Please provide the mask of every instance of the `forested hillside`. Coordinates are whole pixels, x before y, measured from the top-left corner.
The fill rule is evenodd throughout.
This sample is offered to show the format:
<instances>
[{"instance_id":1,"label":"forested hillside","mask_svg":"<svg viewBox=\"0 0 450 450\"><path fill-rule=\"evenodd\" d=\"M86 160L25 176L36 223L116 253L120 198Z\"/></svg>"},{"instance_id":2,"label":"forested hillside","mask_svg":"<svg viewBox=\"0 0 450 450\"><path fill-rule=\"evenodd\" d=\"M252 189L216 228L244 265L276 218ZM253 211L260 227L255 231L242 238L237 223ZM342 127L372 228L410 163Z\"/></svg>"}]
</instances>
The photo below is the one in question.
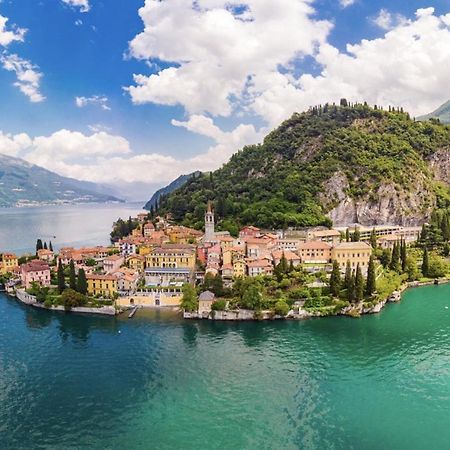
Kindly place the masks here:
<instances>
[{"instance_id":1,"label":"forested hillside","mask_svg":"<svg viewBox=\"0 0 450 450\"><path fill-rule=\"evenodd\" d=\"M220 169L208 175L201 174L190 179L185 185L160 199L159 213L170 212L176 221L199 228L203 226L203 215L208 199L214 202L216 214L222 228L229 229L251 223L261 227L276 228L339 224L357 222L369 224L378 223L419 224L428 219L436 203L449 203L448 184L450 180L449 164L450 158L450 127L436 121L416 122L400 109L386 111L360 104L348 105L344 99L340 106L328 105L313 108L307 112L295 114L267 136L262 144L246 147L238 152Z\"/></svg>"}]
</instances>

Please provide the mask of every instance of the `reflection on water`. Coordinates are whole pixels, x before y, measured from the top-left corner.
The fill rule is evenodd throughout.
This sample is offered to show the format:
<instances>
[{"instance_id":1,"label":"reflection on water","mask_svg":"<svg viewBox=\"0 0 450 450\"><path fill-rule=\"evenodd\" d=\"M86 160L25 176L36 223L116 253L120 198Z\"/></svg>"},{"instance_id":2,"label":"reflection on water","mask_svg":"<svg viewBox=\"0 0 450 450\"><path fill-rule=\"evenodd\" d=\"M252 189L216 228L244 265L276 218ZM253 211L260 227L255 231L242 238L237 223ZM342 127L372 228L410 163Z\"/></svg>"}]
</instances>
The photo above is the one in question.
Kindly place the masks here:
<instances>
[{"instance_id":1,"label":"reflection on water","mask_svg":"<svg viewBox=\"0 0 450 450\"><path fill-rule=\"evenodd\" d=\"M294 322L234 323L199 321L183 321L178 313L165 310L139 310L134 318L89 316L43 311L26 307L0 294L0 340L0 448L91 449L205 448L362 449L400 449L447 448L450 435L448 426L450 381L450 312L450 286L433 287L409 291L401 304L390 306L379 315L357 319L335 318Z\"/></svg>"}]
</instances>

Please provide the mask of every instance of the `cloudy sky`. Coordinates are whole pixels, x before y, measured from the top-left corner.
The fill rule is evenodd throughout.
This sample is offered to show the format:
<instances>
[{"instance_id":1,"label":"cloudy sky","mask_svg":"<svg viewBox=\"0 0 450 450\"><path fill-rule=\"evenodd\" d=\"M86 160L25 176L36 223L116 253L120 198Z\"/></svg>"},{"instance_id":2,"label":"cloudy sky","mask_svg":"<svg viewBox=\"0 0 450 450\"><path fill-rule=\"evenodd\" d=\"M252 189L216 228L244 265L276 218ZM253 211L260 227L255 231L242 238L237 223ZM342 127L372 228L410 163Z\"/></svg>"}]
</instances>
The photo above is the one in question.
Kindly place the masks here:
<instances>
[{"instance_id":1,"label":"cloudy sky","mask_svg":"<svg viewBox=\"0 0 450 450\"><path fill-rule=\"evenodd\" d=\"M147 198L152 188L165 184L184 172L218 168L235 151L247 144L259 142L266 133L293 113L318 103L338 101L341 97L375 104L403 106L415 115L429 112L450 98L450 0L427 1L421 0L204 0L2 0L0 6L0 153L20 157L63 175L91 181L117 184L132 183L145 189L139 199Z\"/></svg>"}]
</instances>

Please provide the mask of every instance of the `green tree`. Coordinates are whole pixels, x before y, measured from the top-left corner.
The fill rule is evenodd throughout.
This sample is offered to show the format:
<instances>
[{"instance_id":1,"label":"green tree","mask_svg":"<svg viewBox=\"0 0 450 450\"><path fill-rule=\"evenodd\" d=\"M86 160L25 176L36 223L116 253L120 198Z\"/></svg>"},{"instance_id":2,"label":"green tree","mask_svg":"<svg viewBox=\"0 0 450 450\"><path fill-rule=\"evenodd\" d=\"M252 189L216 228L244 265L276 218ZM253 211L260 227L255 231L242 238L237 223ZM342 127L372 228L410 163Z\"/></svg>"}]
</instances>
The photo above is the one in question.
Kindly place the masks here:
<instances>
[{"instance_id":1,"label":"green tree","mask_svg":"<svg viewBox=\"0 0 450 450\"><path fill-rule=\"evenodd\" d=\"M407 253L407 248L406 243L403 239L401 242L401 252L400 256L401 262L401 266L402 272L404 272L406 271Z\"/></svg>"},{"instance_id":2,"label":"green tree","mask_svg":"<svg viewBox=\"0 0 450 450\"><path fill-rule=\"evenodd\" d=\"M80 268L78 272L77 287L77 291L82 294L85 295L87 294L87 283L86 276L85 272L83 268Z\"/></svg>"},{"instance_id":3,"label":"green tree","mask_svg":"<svg viewBox=\"0 0 450 450\"><path fill-rule=\"evenodd\" d=\"M190 283L185 283L182 290L183 294L181 302L181 308L188 312L194 312L198 310L198 299L194 288Z\"/></svg>"},{"instance_id":4,"label":"green tree","mask_svg":"<svg viewBox=\"0 0 450 450\"><path fill-rule=\"evenodd\" d=\"M352 273L350 276L348 280L346 291L347 293L347 300L352 303L355 301L356 297L355 282L355 278Z\"/></svg>"},{"instance_id":5,"label":"green tree","mask_svg":"<svg viewBox=\"0 0 450 450\"><path fill-rule=\"evenodd\" d=\"M262 289L259 283L251 283L245 290L242 296L241 305L244 308L250 309L252 310L259 311L262 309L263 303Z\"/></svg>"},{"instance_id":6,"label":"green tree","mask_svg":"<svg viewBox=\"0 0 450 450\"><path fill-rule=\"evenodd\" d=\"M376 277L375 266L374 257L372 254L369 260L368 269L367 275L366 288L365 292L368 297L372 296L373 294L376 290Z\"/></svg>"},{"instance_id":7,"label":"green tree","mask_svg":"<svg viewBox=\"0 0 450 450\"><path fill-rule=\"evenodd\" d=\"M425 247L423 253L422 265L421 270L424 277L428 277L429 275L429 256L427 247Z\"/></svg>"},{"instance_id":8,"label":"green tree","mask_svg":"<svg viewBox=\"0 0 450 450\"><path fill-rule=\"evenodd\" d=\"M69 285L70 289L75 290L76 290L77 284L76 278L75 265L73 260L71 260L69 264Z\"/></svg>"},{"instance_id":9,"label":"green tree","mask_svg":"<svg viewBox=\"0 0 450 450\"><path fill-rule=\"evenodd\" d=\"M51 240L49 242L49 250L53 252L53 248Z\"/></svg>"},{"instance_id":10,"label":"green tree","mask_svg":"<svg viewBox=\"0 0 450 450\"><path fill-rule=\"evenodd\" d=\"M281 299L276 302L274 307L274 311L276 315L285 316L287 315L290 309L289 305L287 304L285 300L284 300Z\"/></svg>"},{"instance_id":11,"label":"green tree","mask_svg":"<svg viewBox=\"0 0 450 450\"><path fill-rule=\"evenodd\" d=\"M363 299L364 295L364 280L361 269L359 263L357 266L355 278L355 299L356 301L360 301Z\"/></svg>"},{"instance_id":12,"label":"green tree","mask_svg":"<svg viewBox=\"0 0 450 450\"><path fill-rule=\"evenodd\" d=\"M348 290L350 286L352 277L352 271L350 261L348 260L346 264L346 268L344 280L344 288Z\"/></svg>"},{"instance_id":13,"label":"green tree","mask_svg":"<svg viewBox=\"0 0 450 450\"><path fill-rule=\"evenodd\" d=\"M348 228L346 229L345 238L346 242L349 242L350 240L350 233Z\"/></svg>"},{"instance_id":14,"label":"green tree","mask_svg":"<svg viewBox=\"0 0 450 450\"><path fill-rule=\"evenodd\" d=\"M359 228L355 227L353 234L352 232L351 240L354 242L359 242L360 240L360 232Z\"/></svg>"},{"instance_id":15,"label":"green tree","mask_svg":"<svg viewBox=\"0 0 450 450\"><path fill-rule=\"evenodd\" d=\"M382 265L385 269L388 268L389 265L391 260L391 252L388 248L384 248L380 256L380 261Z\"/></svg>"},{"instance_id":16,"label":"green tree","mask_svg":"<svg viewBox=\"0 0 450 450\"><path fill-rule=\"evenodd\" d=\"M370 237L370 243L373 249L376 249L377 247L377 237L375 229L372 229Z\"/></svg>"},{"instance_id":17,"label":"green tree","mask_svg":"<svg viewBox=\"0 0 450 450\"><path fill-rule=\"evenodd\" d=\"M399 244L398 242L394 243L394 244L391 256L391 260L389 266L390 269L397 272L400 272L401 268L400 257L400 249Z\"/></svg>"},{"instance_id":18,"label":"green tree","mask_svg":"<svg viewBox=\"0 0 450 450\"><path fill-rule=\"evenodd\" d=\"M281 281L282 277L289 272L289 266L283 250L280 260L280 261L277 265L274 270L274 274L277 278L278 281Z\"/></svg>"},{"instance_id":19,"label":"green tree","mask_svg":"<svg viewBox=\"0 0 450 450\"><path fill-rule=\"evenodd\" d=\"M445 261L440 257L436 255L434 255L429 258L428 277L431 278L438 278L443 277L446 275L447 269L447 265Z\"/></svg>"},{"instance_id":20,"label":"green tree","mask_svg":"<svg viewBox=\"0 0 450 450\"><path fill-rule=\"evenodd\" d=\"M338 297L340 293L341 287L341 275L339 265L338 263L335 259L333 262L331 275L330 278L330 292L334 297Z\"/></svg>"},{"instance_id":21,"label":"green tree","mask_svg":"<svg viewBox=\"0 0 450 450\"><path fill-rule=\"evenodd\" d=\"M405 271L408 277L408 281L413 281L417 279L418 277L418 269L416 260L411 256L408 256L406 262L406 267Z\"/></svg>"},{"instance_id":22,"label":"green tree","mask_svg":"<svg viewBox=\"0 0 450 450\"><path fill-rule=\"evenodd\" d=\"M43 245L43 249L48 250L47 244L46 240Z\"/></svg>"},{"instance_id":23,"label":"green tree","mask_svg":"<svg viewBox=\"0 0 450 450\"><path fill-rule=\"evenodd\" d=\"M74 307L77 307L85 305L87 301L86 297L82 294L71 289L65 289L63 293L62 292L61 300L64 306L65 310L70 310Z\"/></svg>"},{"instance_id":24,"label":"green tree","mask_svg":"<svg viewBox=\"0 0 450 450\"><path fill-rule=\"evenodd\" d=\"M58 290L61 295L66 288L64 272L64 269L62 264L60 260L58 267L57 272Z\"/></svg>"}]
</instances>

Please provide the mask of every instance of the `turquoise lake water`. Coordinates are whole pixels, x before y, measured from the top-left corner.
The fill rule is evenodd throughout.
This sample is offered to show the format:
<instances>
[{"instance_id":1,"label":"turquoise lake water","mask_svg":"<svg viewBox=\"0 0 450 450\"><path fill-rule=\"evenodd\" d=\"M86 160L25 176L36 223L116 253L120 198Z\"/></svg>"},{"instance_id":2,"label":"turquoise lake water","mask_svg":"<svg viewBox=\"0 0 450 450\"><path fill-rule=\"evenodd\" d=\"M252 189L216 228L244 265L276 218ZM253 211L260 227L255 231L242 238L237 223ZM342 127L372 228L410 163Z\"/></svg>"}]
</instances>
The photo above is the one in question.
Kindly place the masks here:
<instances>
[{"instance_id":1,"label":"turquoise lake water","mask_svg":"<svg viewBox=\"0 0 450 450\"><path fill-rule=\"evenodd\" d=\"M358 319L330 318L293 322L233 323L187 322L168 312L139 311L134 319L84 316L35 310L0 295L0 449L372 449L444 449L449 447L450 433L450 285L408 290L400 304L390 305L379 314Z\"/></svg>"}]
</instances>

